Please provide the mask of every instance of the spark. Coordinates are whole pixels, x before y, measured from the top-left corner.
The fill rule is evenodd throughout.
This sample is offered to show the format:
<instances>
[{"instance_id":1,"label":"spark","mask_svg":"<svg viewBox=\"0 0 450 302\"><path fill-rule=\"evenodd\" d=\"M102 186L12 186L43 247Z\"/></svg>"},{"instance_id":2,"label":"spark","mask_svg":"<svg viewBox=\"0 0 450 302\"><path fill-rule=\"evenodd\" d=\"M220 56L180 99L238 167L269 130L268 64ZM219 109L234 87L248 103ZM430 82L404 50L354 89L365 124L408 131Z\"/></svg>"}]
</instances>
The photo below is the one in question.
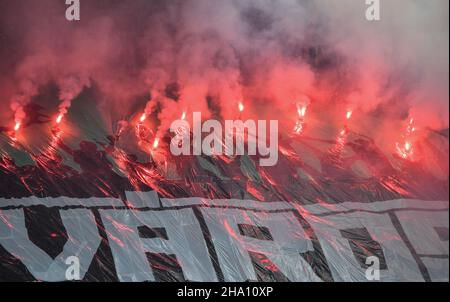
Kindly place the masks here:
<instances>
[{"instance_id":1,"label":"spark","mask_svg":"<svg viewBox=\"0 0 450 302\"><path fill-rule=\"evenodd\" d=\"M140 122L142 123L146 120L147 116L146 113L143 113L140 118Z\"/></svg>"},{"instance_id":2,"label":"spark","mask_svg":"<svg viewBox=\"0 0 450 302\"><path fill-rule=\"evenodd\" d=\"M21 126L21 122L16 122L14 129L14 131L18 131L19 130Z\"/></svg>"},{"instance_id":3,"label":"spark","mask_svg":"<svg viewBox=\"0 0 450 302\"><path fill-rule=\"evenodd\" d=\"M186 118L186 112L183 112L181 118L181 120L185 120Z\"/></svg>"}]
</instances>

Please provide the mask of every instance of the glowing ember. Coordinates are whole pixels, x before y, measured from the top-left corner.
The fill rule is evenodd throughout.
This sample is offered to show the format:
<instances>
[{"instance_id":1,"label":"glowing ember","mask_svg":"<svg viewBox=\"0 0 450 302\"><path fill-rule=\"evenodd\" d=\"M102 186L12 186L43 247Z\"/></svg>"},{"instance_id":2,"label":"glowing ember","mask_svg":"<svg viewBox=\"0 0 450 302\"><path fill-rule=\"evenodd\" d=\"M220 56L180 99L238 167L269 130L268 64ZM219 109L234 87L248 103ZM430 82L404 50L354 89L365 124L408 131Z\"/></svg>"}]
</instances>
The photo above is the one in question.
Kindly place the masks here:
<instances>
[{"instance_id":1,"label":"glowing ember","mask_svg":"<svg viewBox=\"0 0 450 302\"><path fill-rule=\"evenodd\" d=\"M56 123L59 124L60 124L64 116L62 113L60 114L59 114L56 120Z\"/></svg>"},{"instance_id":2,"label":"glowing ember","mask_svg":"<svg viewBox=\"0 0 450 302\"><path fill-rule=\"evenodd\" d=\"M238 105L238 108L240 112L243 112L245 108L243 104L243 103L240 102Z\"/></svg>"},{"instance_id":3,"label":"glowing ember","mask_svg":"<svg viewBox=\"0 0 450 302\"><path fill-rule=\"evenodd\" d=\"M140 118L140 121L141 123L145 121L147 117L146 113L143 113Z\"/></svg>"},{"instance_id":4,"label":"glowing ember","mask_svg":"<svg viewBox=\"0 0 450 302\"><path fill-rule=\"evenodd\" d=\"M157 137L154 141L153 145L153 149L154 149L158 148L159 144L159 140Z\"/></svg>"},{"instance_id":5,"label":"glowing ember","mask_svg":"<svg viewBox=\"0 0 450 302\"><path fill-rule=\"evenodd\" d=\"M186 112L183 112L181 118L183 120L185 120L186 116Z\"/></svg>"},{"instance_id":6,"label":"glowing ember","mask_svg":"<svg viewBox=\"0 0 450 302\"><path fill-rule=\"evenodd\" d=\"M350 110L348 111L347 111L346 115L346 119L349 120L352 116L353 112Z\"/></svg>"},{"instance_id":7,"label":"glowing ember","mask_svg":"<svg viewBox=\"0 0 450 302\"><path fill-rule=\"evenodd\" d=\"M14 131L18 131L19 130L21 126L21 122L16 122L14 129Z\"/></svg>"}]
</instances>

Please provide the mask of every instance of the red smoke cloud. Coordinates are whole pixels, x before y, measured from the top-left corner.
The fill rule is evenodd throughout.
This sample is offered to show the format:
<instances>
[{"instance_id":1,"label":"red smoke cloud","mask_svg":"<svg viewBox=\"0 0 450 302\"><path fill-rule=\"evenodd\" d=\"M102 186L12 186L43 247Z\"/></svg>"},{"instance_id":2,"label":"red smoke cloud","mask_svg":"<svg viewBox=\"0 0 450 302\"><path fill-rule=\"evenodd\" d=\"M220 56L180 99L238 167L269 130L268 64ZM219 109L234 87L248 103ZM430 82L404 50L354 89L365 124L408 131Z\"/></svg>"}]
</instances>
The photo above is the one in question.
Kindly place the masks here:
<instances>
[{"instance_id":1,"label":"red smoke cloud","mask_svg":"<svg viewBox=\"0 0 450 302\"><path fill-rule=\"evenodd\" d=\"M0 48L0 66L4 72L0 79L0 98L3 105L11 111L2 114L2 121L13 118L16 123L25 119L23 108L36 97L43 86L53 83L59 87L59 112L64 115L78 95L87 87L95 87L101 100L112 109L111 120L122 123L138 110L157 117L156 137L163 137L172 121L185 114L188 121L193 111L201 111L203 118L236 119L240 114L239 104L245 104L243 118L278 119L283 129L291 132L296 122L299 103L307 102L309 119L329 119L331 124L340 127L347 111L351 110L356 116L352 123L369 123L363 116L377 117L377 125L368 126L372 136L387 138L383 129L398 127L399 134L390 134L394 140L401 135L401 123L413 116L419 128L448 129L448 2L436 0L419 3L408 1L383 2L382 20L375 24L364 20L364 1L333 1L212 1L193 0L181 1L108 1L104 0L82 1L82 16L80 22L67 22L64 17L66 7L62 1L18 1L0 1L2 44Z\"/></svg>"}]
</instances>

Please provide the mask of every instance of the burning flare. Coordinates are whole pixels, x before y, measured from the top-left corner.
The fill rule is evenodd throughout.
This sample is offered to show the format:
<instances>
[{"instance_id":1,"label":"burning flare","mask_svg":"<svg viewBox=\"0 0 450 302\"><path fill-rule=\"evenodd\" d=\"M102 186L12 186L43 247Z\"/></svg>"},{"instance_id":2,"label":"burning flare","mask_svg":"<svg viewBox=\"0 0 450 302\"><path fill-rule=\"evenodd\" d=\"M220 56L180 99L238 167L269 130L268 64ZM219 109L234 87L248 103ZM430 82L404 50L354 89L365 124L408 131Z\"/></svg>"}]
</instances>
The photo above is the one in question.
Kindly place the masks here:
<instances>
[{"instance_id":1,"label":"burning flare","mask_svg":"<svg viewBox=\"0 0 450 302\"><path fill-rule=\"evenodd\" d=\"M407 127L407 136L411 135L414 131L415 132L416 129L414 125L414 118L411 118Z\"/></svg>"},{"instance_id":2,"label":"burning flare","mask_svg":"<svg viewBox=\"0 0 450 302\"><path fill-rule=\"evenodd\" d=\"M307 109L307 104L303 103L299 104L300 103L297 103L297 107L298 119L294 128L294 133L299 134L300 134L303 132L305 124L305 117Z\"/></svg>"},{"instance_id":3,"label":"burning flare","mask_svg":"<svg viewBox=\"0 0 450 302\"><path fill-rule=\"evenodd\" d=\"M21 126L21 122L16 122L14 129L14 131L18 131L19 130Z\"/></svg>"},{"instance_id":4,"label":"burning flare","mask_svg":"<svg viewBox=\"0 0 450 302\"><path fill-rule=\"evenodd\" d=\"M406 151L410 151L412 146L411 147L411 143L409 142L405 142L405 149Z\"/></svg>"},{"instance_id":5,"label":"burning flare","mask_svg":"<svg viewBox=\"0 0 450 302\"><path fill-rule=\"evenodd\" d=\"M155 138L153 145L153 149L157 149L159 145L159 139L157 138Z\"/></svg>"},{"instance_id":6,"label":"burning flare","mask_svg":"<svg viewBox=\"0 0 450 302\"><path fill-rule=\"evenodd\" d=\"M411 156L412 154L412 143L408 141L406 141L402 147L402 145L397 143L397 150L400 156L405 159Z\"/></svg>"},{"instance_id":7,"label":"burning flare","mask_svg":"<svg viewBox=\"0 0 450 302\"><path fill-rule=\"evenodd\" d=\"M305 105L301 105L303 106L300 106L297 110L298 113L300 118L304 118L306 113L307 107Z\"/></svg>"},{"instance_id":8,"label":"burning flare","mask_svg":"<svg viewBox=\"0 0 450 302\"><path fill-rule=\"evenodd\" d=\"M397 151L400 156L405 159L412 157L413 153L413 145L411 140L413 135L416 130L414 123L414 118L410 118L410 119L406 128L406 132L404 136L403 135L404 141L403 143L397 143L396 145Z\"/></svg>"},{"instance_id":9,"label":"burning flare","mask_svg":"<svg viewBox=\"0 0 450 302\"><path fill-rule=\"evenodd\" d=\"M61 112L56 119L56 123L59 124L61 123L64 116Z\"/></svg>"},{"instance_id":10,"label":"burning flare","mask_svg":"<svg viewBox=\"0 0 450 302\"><path fill-rule=\"evenodd\" d=\"M297 120L295 127L294 126L294 131L297 135L298 134L302 133L304 125L304 123L303 122L299 120L298 122Z\"/></svg>"},{"instance_id":11,"label":"burning flare","mask_svg":"<svg viewBox=\"0 0 450 302\"><path fill-rule=\"evenodd\" d=\"M348 110L346 114L346 119L348 120L352 117L353 111L352 110Z\"/></svg>"},{"instance_id":12,"label":"burning flare","mask_svg":"<svg viewBox=\"0 0 450 302\"><path fill-rule=\"evenodd\" d=\"M142 123L146 120L147 116L146 113L143 113L140 118L140 122Z\"/></svg>"},{"instance_id":13,"label":"burning flare","mask_svg":"<svg viewBox=\"0 0 450 302\"><path fill-rule=\"evenodd\" d=\"M238 106L239 112L243 112L245 108L242 102L239 102Z\"/></svg>"}]
</instances>

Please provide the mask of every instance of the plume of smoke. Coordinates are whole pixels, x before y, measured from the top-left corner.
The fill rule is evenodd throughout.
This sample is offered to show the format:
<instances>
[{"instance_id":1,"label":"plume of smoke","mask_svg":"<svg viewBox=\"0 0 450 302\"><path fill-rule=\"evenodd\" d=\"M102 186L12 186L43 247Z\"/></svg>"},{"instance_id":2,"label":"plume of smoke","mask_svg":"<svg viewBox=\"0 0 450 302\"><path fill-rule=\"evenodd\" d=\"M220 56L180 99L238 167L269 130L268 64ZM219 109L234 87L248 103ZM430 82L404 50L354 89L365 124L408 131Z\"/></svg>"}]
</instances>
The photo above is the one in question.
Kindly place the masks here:
<instances>
[{"instance_id":1,"label":"plume of smoke","mask_svg":"<svg viewBox=\"0 0 450 302\"><path fill-rule=\"evenodd\" d=\"M56 82L60 87L61 108L66 109L83 88L95 85L104 99L121 112L138 96L151 93L145 111L149 115L158 107L158 137L164 136L171 122L186 112L201 111L205 119L214 115L229 119L238 117L238 103L245 102L245 117L278 118L285 115L286 129L292 129L290 118L296 120L296 107L303 97L311 104L339 112L338 117L348 109L359 110L365 114L377 114L387 120L415 116L418 126L436 128L448 127L448 0L411 1L407 0L382 1L381 21L371 23L365 19L366 2L357 0L278 1L264 0L238 1L234 0L136 1L90 1L83 4L84 13L81 21L74 26L63 18L64 4L49 0L35 2L19 0L1 4L0 24L12 42L0 47L0 54L11 53L7 45L13 45L22 51L13 56L0 57L0 66L7 66L6 72L17 82L16 91L3 99L12 100L10 104L18 119L23 118L23 107L39 92L39 88L49 82ZM176 82L179 87L179 98L167 97L167 85Z\"/></svg>"},{"instance_id":2,"label":"plume of smoke","mask_svg":"<svg viewBox=\"0 0 450 302\"><path fill-rule=\"evenodd\" d=\"M59 97L62 102L60 103L59 108L59 112L64 115L66 114L71 105L72 100L80 94L84 87L90 87L90 80L87 78L82 78L71 76L63 78L59 83L60 91Z\"/></svg>"},{"instance_id":3,"label":"plume of smoke","mask_svg":"<svg viewBox=\"0 0 450 302\"><path fill-rule=\"evenodd\" d=\"M20 123L26 118L25 114L24 107L29 103L30 99L38 93L38 88L32 81L28 80L23 80L20 84L20 93L13 98L11 102L10 107L14 114L15 124Z\"/></svg>"},{"instance_id":4,"label":"plume of smoke","mask_svg":"<svg viewBox=\"0 0 450 302\"><path fill-rule=\"evenodd\" d=\"M314 3L330 25L326 37L327 42L346 58L346 68L351 82L348 86L348 94L345 100L348 106L370 113L375 110L382 110L388 118L408 117L408 113L419 116L418 123L435 128L448 127L448 83L448 65L448 1L433 0L429 1L381 1L381 20L376 22L368 22L362 14L355 14L355 10L363 12L366 7L363 1L344 0L337 2L321 0Z\"/></svg>"}]
</instances>

